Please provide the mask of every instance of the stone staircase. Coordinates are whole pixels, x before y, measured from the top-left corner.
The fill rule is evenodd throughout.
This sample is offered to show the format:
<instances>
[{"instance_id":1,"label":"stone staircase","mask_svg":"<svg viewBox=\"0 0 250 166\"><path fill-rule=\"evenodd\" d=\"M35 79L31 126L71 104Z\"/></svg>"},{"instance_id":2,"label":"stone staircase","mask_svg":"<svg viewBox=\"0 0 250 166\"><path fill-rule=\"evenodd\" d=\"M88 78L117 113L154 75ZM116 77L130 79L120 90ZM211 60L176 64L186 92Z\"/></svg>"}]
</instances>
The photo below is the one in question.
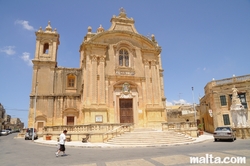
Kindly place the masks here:
<instances>
[{"instance_id":1,"label":"stone staircase","mask_svg":"<svg viewBox=\"0 0 250 166\"><path fill-rule=\"evenodd\" d=\"M192 143L195 139L191 137L172 131L158 131L153 129L137 128L133 130L135 131L130 132L126 132L123 134L119 136L109 140L105 143L112 145L127 146L153 146L172 145L185 144Z\"/></svg>"}]
</instances>

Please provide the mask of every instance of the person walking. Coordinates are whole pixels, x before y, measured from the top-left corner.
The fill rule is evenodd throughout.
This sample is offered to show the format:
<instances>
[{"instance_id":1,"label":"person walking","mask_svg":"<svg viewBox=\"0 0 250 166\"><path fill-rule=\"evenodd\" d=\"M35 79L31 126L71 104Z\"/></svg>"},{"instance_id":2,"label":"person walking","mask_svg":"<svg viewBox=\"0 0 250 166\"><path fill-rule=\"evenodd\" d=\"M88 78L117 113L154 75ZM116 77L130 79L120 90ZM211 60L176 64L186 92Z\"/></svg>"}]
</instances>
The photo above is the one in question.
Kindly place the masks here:
<instances>
[{"instance_id":1,"label":"person walking","mask_svg":"<svg viewBox=\"0 0 250 166\"><path fill-rule=\"evenodd\" d=\"M59 144L60 146L58 150L55 154L56 154L56 157L58 157L59 153L62 152L63 152L63 155L65 155L65 144L66 138L67 130L64 130L63 133L60 134L59 139Z\"/></svg>"}]
</instances>

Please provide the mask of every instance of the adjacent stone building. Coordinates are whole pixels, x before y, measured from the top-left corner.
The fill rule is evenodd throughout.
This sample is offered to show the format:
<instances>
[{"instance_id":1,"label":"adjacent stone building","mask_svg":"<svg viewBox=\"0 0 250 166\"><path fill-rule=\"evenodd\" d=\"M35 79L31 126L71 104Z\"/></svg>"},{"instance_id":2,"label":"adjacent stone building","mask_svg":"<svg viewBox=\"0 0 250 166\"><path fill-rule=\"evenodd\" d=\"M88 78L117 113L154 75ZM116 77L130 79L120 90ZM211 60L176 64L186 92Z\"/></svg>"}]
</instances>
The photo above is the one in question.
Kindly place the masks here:
<instances>
[{"instance_id":1,"label":"adjacent stone building","mask_svg":"<svg viewBox=\"0 0 250 166\"><path fill-rule=\"evenodd\" d=\"M4 120L6 112L2 104L0 102L0 130L4 129L4 124L5 120Z\"/></svg>"},{"instance_id":2,"label":"adjacent stone building","mask_svg":"<svg viewBox=\"0 0 250 166\"><path fill-rule=\"evenodd\" d=\"M19 118L11 118L10 123L10 129L14 130L12 131L17 131L17 130L21 131L24 127L24 123L22 122L21 121Z\"/></svg>"},{"instance_id":3,"label":"adjacent stone building","mask_svg":"<svg viewBox=\"0 0 250 166\"><path fill-rule=\"evenodd\" d=\"M132 123L138 127L161 127L161 122L166 122L166 115L163 76L163 69L161 63L161 49L153 34L150 39L138 33L134 25L135 21L131 18L128 18L124 10L121 8L120 15L111 17L111 26L107 31L101 26L94 33L91 27L88 27L86 35L80 45L80 68L72 68L58 67L57 62L57 52L59 48L60 40L60 36L56 29L52 30L50 22L44 31L41 27L36 33L36 47L35 56L33 60L33 75L29 114L28 126L33 128L33 123L35 118L35 128L41 131L44 126L79 125L97 123Z\"/></svg>"},{"instance_id":4,"label":"adjacent stone building","mask_svg":"<svg viewBox=\"0 0 250 166\"><path fill-rule=\"evenodd\" d=\"M198 121L199 123L199 117L198 112L194 111L194 106L189 104L179 104L175 105L169 106L166 107L167 113L167 121L170 122L182 123L183 122L194 122Z\"/></svg>"},{"instance_id":5,"label":"adjacent stone building","mask_svg":"<svg viewBox=\"0 0 250 166\"><path fill-rule=\"evenodd\" d=\"M4 120L4 129L10 129L11 123L11 116L6 114L5 113Z\"/></svg>"},{"instance_id":6,"label":"adjacent stone building","mask_svg":"<svg viewBox=\"0 0 250 166\"><path fill-rule=\"evenodd\" d=\"M250 111L249 107L250 103L250 75L246 75L242 76L237 76L239 77L233 76L232 78L228 78L219 80L214 80L210 82L205 86L204 91L205 89L205 94L200 100L200 106L196 108L199 109L201 121L204 125L204 130L212 133L216 127L221 126L229 126L234 127L230 110L232 103L232 99L233 89L237 89L237 93L241 103L244 107L247 113L247 117L246 117L248 125L250 125Z\"/></svg>"}]
</instances>

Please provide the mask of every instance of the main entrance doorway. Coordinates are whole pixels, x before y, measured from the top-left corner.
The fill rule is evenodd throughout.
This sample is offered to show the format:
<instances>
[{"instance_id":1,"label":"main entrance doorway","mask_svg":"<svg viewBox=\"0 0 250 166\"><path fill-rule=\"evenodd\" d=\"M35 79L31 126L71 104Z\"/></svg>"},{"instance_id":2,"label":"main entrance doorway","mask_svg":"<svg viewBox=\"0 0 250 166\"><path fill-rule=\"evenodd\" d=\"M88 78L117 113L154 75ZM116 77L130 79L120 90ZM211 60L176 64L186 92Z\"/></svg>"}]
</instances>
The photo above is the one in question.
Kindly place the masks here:
<instances>
[{"instance_id":1,"label":"main entrance doorway","mask_svg":"<svg viewBox=\"0 0 250 166\"><path fill-rule=\"evenodd\" d=\"M120 108L120 123L131 123L135 122L133 120L133 100L131 99L120 99L120 104L119 102Z\"/></svg>"}]
</instances>

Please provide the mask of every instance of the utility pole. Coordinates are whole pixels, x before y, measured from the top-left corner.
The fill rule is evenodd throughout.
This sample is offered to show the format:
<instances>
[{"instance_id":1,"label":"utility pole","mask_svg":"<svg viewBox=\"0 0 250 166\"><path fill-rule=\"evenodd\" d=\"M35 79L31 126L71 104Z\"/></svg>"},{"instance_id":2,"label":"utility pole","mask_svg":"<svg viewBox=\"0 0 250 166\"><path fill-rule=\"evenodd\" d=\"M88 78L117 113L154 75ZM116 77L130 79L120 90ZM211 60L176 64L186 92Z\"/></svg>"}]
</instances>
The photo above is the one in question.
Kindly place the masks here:
<instances>
[{"instance_id":1,"label":"utility pole","mask_svg":"<svg viewBox=\"0 0 250 166\"><path fill-rule=\"evenodd\" d=\"M196 113L196 111L194 103L194 91L193 93L194 89L192 86L192 90L193 102L194 116L195 121L193 122L195 122L195 126L197 126Z\"/></svg>"},{"instance_id":2,"label":"utility pole","mask_svg":"<svg viewBox=\"0 0 250 166\"><path fill-rule=\"evenodd\" d=\"M36 112L36 108L37 94L37 90L38 82L36 82L35 90L35 94L34 107L34 112L33 125L33 130L32 137L32 141L34 141L34 137L35 131L34 132L35 128L35 122Z\"/></svg>"},{"instance_id":3,"label":"utility pole","mask_svg":"<svg viewBox=\"0 0 250 166\"><path fill-rule=\"evenodd\" d=\"M179 101L181 98L181 94L183 93L179 93Z\"/></svg>"}]
</instances>

